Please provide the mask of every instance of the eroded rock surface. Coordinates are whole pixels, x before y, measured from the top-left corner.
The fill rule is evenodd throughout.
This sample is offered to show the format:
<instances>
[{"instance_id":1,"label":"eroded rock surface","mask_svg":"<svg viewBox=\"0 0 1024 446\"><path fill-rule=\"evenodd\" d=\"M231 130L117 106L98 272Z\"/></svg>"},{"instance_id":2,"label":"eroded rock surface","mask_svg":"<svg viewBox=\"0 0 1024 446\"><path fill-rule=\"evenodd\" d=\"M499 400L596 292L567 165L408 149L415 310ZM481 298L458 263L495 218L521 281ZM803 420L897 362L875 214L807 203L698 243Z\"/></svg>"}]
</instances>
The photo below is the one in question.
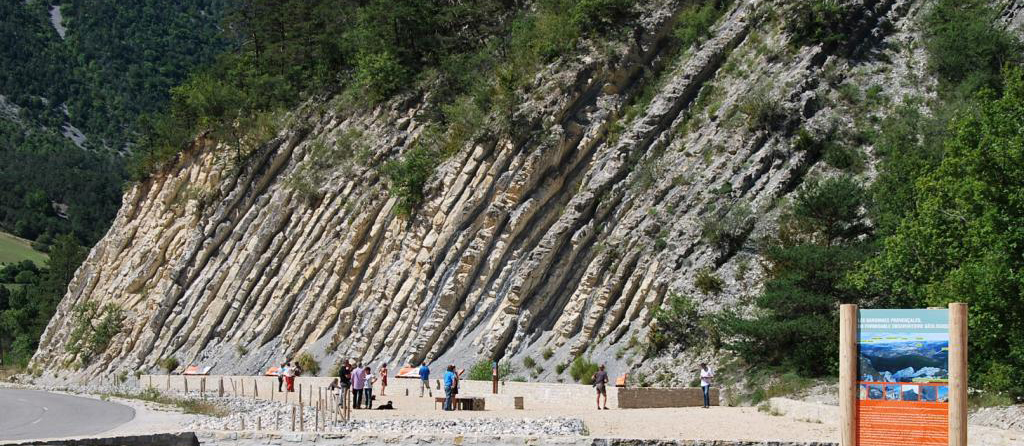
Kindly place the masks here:
<instances>
[{"instance_id":1,"label":"eroded rock surface","mask_svg":"<svg viewBox=\"0 0 1024 446\"><path fill-rule=\"evenodd\" d=\"M555 379L555 366L585 352L621 371L635 359L620 352L645 336L653 312L672 292L692 296L704 310L720 309L756 292L764 275L754 241L774 231L780 204L809 176L836 173L812 154L792 148L797 128L822 136L856 125L851 116L866 113L883 116L903 100L931 94L935 82L927 76L916 23L926 2L919 0L866 0L862 4L853 59L819 47L791 48L775 9L783 2L735 1L703 43L670 56L663 45L681 7L674 1L653 2L643 14L644 37L559 61L543 70L517 113L530 129L525 138L486 137L464 147L439 167L426 190L427 202L411 217L398 216L379 166L406 151L427 126L418 117L424 98L406 98L369 111L343 112L342 99L312 101L293 113L281 134L239 163L230 149L202 139L172 167L128 190L115 224L80 268L44 337L33 363L54 370L83 365L82 371L151 369L160 358L175 356L184 364L213 365L215 373L253 373L305 351L314 354L325 369L340 356L397 365L435 359L467 366L481 358L533 358L542 365L539 378ZM124 329L105 351L84 365L66 351L75 307L87 301L115 302L128 312ZM861 92L871 88L886 101L868 113L843 100L837 89L846 84ZM705 294L693 286L699 271L709 271L723 280L722 292ZM710 243L705 225L710 220L731 221L728 243ZM767 102L775 116L765 123L748 110L752 100ZM874 175L869 147L857 147L866 155L865 181ZM655 92L648 103L639 98L645 86ZM630 121L623 112L630 106L640 109Z\"/></svg>"}]
</instances>

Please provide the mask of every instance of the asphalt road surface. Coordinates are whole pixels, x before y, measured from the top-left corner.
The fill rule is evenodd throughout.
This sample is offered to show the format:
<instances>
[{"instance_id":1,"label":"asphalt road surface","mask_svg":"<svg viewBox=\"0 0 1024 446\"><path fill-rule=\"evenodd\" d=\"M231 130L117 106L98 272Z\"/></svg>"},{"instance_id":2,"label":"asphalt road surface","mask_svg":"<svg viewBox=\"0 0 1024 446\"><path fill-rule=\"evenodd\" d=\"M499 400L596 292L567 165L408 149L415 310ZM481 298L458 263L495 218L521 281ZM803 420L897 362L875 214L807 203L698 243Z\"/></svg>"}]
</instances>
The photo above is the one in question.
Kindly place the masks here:
<instances>
[{"instance_id":1,"label":"asphalt road surface","mask_svg":"<svg viewBox=\"0 0 1024 446\"><path fill-rule=\"evenodd\" d=\"M70 437L91 435L108 431L133 419L136 412L130 407L112 402L41 391L14 389L0 389L0 441Z\"/></svg>"}]
</instances>

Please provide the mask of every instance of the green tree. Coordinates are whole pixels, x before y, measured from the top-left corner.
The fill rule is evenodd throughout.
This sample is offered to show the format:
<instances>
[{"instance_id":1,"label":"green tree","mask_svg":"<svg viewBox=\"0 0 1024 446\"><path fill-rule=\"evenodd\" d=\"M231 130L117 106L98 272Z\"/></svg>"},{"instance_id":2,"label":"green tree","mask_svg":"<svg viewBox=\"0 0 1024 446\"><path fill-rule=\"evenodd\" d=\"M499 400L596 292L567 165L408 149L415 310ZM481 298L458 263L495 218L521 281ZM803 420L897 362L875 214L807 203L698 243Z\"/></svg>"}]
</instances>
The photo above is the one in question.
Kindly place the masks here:
<instances>
[{"instance_id":1,"label":"green tree","mask_svg":"<svg viewBox=\"0 0 1024 446\"><path fill-rule=\"evenodd\" d=\"M792 207L782 219L778 236L769 242L763 253L768 263L768 277L763 290L754 300L755 310L752 317L745 317L733 311L727 311L718 316L723 338L732 339L725 347L735 352L751 364L783 367L810 376L834 374L838 367L838 304L859 302L860 294L847 283L846 278L870 253L871 245L863 239L869 231L862 223L865 192L861 186L849 177L842 176L819 181L808 181L796 194Z\"/></svg>"},{"instance_id":2,"label":"green tree","mask_svg":"<svg viewBox=\"0 0 1024 446\"><path fill-rule=\"evenodd\" d=\"M860 279L863 286L876 292L910 296L921 305L943 305L959 300L970 304L970 354L972 381L994 390L1008 391L1019 397L1024 394L1024 344L1005 341L1024 337L1024 274L1024 110L1024 75L1020 69L1010 69L1005 76L1005 90L1000 98L986 92L975 110L954 120L951 128L953 135L945 144L945 156L938 168L921 176L915 184L915 200L907 204L911 209L894 234L886 239L881 253L867 265Z\"/></svg>"}]
</instances>

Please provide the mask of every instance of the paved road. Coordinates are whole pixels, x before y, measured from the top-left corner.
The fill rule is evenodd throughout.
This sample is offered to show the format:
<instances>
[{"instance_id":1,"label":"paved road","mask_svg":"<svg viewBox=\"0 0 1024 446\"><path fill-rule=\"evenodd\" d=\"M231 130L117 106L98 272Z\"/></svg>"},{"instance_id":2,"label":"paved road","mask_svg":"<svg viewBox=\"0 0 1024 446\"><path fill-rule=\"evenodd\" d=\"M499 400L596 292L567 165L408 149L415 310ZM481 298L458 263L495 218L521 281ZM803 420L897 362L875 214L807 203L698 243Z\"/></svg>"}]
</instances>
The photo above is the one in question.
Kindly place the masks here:
<instances>
[{"instance_id":1,"label":"paved road","mask_svg":"<svg viewBox=\"0 0 1024 446\"><path fill-rule=\"evenodd\" d=\"M133 419L135 415L134 409L125 405L100 400L40 391L0 388L0 441L11 440L54 438L90 435L108 431Z\"/></svg>"}]
</instances>

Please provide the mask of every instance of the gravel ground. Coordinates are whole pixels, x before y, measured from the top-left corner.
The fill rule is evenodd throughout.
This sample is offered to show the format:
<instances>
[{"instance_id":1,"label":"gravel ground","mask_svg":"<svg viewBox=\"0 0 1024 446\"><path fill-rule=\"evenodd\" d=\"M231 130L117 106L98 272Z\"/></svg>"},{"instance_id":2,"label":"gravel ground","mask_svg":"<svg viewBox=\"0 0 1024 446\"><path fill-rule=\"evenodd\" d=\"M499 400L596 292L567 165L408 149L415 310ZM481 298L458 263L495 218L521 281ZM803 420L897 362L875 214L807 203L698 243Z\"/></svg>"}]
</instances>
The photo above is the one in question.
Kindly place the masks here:
<instances>
[{"instance_id":1,"label":"gravel ground","mask_svg":"<svg viewBox=\"0 0 1024 446\"><path fill-rule=\"evenodd\" d=\"M980 409L972 413L969 417L969 424L985 426L1001 429L1014 430L1024 432L1024 405L1014 405L1016 406L986 408Z\"/></svg>"},{"instance_id":2,"label":"gravel ground","mask_svg":"<svg viewBox=\"0 0 1024 446\"><path fill-rule=\"evenodd\" d=\"M449 433L490 435L543 436L574 436L587 434L582 420L576 418L556 417L530 418L452 418L430 419L417 418L401 419L355 419L333 423L323 418L332 418L332 415L320 412L320 431L328 432L451 434ZM283 403L224 397L207 399L218 405L228 408L232 415L222 418L204 416L196 418L188 428L196 430L239 430L244 425L246 429L256 429L258 422L264 430L291 430L292 406ZM312 407L305 407L303 424L306 431L312 431L317 419L317 412ZM366 411L355 411L358 416Z\"/></svg>"}]
</instances>

